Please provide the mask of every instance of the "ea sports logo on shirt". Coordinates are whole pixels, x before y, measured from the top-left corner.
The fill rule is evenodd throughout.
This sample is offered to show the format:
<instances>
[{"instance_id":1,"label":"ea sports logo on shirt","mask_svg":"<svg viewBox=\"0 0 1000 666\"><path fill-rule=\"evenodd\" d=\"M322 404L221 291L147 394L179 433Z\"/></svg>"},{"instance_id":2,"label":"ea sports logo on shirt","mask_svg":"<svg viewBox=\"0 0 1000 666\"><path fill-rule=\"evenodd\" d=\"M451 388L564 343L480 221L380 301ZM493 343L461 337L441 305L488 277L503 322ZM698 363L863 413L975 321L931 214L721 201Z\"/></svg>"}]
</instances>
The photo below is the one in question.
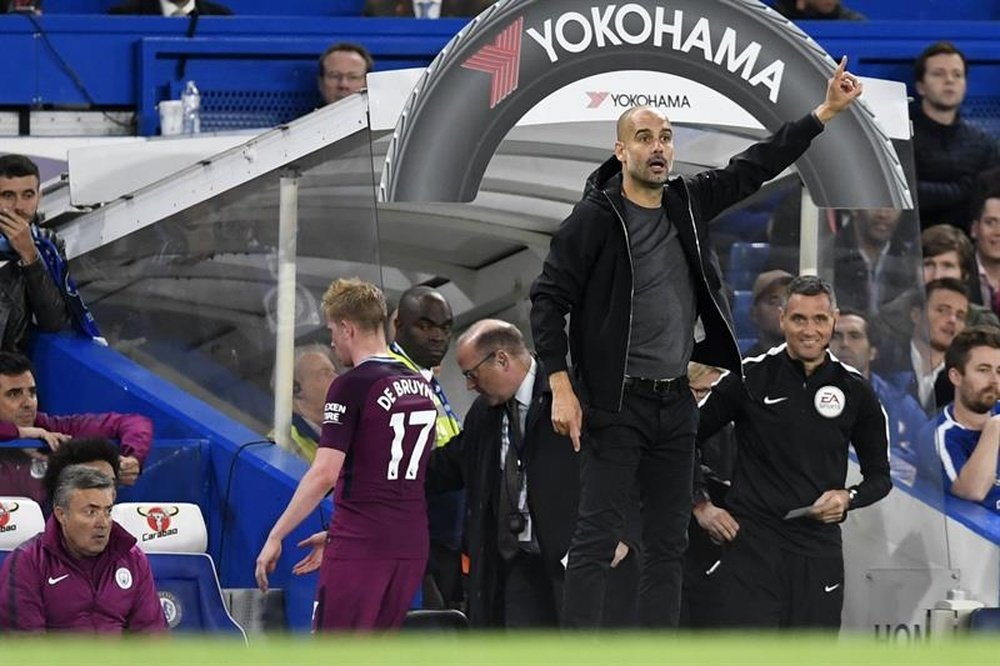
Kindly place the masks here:
<instances>
[{"instance_id":1,"label":"ea sports logo on shirt","mask_svg":"<svg viewBox=\"0 0 1000 666\"><path fill-rule=\"evenodd\" d=\"M16 531L18 525L8 525L11 519L11 514L19 508L18 502L0 502L0 533Z\"/></svg>"},{"instance_id":2,"label":"ea sports logo on shirt","mask_svg":"<svg viewBox=\"0 0 1000 666\"><path fill-rule=\"evenodd\" d=\"M146 518L147 525L154 532L142 534L142 541L144 542L157 538L172 535L177 533L177 528L171 528L171 517L176 516L180 510L177 506L163 507L158 506L146 507L141 506L136 509L139 514Z\"/></svg>"},{"instance_id":3,"label":"ea sports logo on shirt","mask_svg":"<svg viewBox=\"0 0 1000 666\"><path fill-rule=\"evenodd\" d=\"M840 415L843 411L846 405L845 396L842 390L834 386L828 385L820 388L816 393L814 399L814 404L815 408L820 415L827 418L834 418Z\"/></svg>"}]
</instances>

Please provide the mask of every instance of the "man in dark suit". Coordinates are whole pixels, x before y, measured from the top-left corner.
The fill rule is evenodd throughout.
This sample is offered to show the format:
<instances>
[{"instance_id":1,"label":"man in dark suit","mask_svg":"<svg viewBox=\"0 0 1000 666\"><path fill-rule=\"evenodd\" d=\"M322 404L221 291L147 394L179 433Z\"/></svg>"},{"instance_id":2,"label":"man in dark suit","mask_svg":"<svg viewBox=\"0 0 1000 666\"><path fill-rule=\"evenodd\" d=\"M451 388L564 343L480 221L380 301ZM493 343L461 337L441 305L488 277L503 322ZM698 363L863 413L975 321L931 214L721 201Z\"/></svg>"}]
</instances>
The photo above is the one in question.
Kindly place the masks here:
<instances>
[{"instance_id":1,"label":"man in dark suit","mask_svg":"<svg viewBox=\"0 0 1000 666\"><path fill-rule=\"evenodd\" d=\"M518 628L557 627L561 611L564 564L576 515L579 493L579 461L566 437L555 434L550 421L551 397L546 374L528 350L521 334L515 326L499 320L483 320L473 325L457 342L456 358L470 389L480 394L465 418L463 433L432 453L428 474L428 493L466 488L466 543L470 560L468 613L473 626ZM609 584L604 616L606 625L634 623L637 576L637 558L624 543L619 543L612 566L616 580ZM639 536L630 534L628 541L637 544ZM631 523L638 526L638 516Z\"/></svg>"},{"instance_id":2,"label":"man in dark suit","mask_svg":"<svg viewBox=\"0 0 1000 666\"><path fill-rule=\"evenodd\" d=\"M129 0L108 10L108 14L119 15L151 15L184 17L192 14L205 15L233 15L232 10L225 6L217 3L203 0L155 0Z\"/></svg>"},{"instance_id":3,"label":"man in dark suit","mask_svg":"<svg viewBox=\"0 0 1000 666\"><path fill-rule=\"evenodd\" d=\"M472 17L477 15L494 2L494 0L441 0L437 1L417 0L366 0L364 12L364 16L375 17L438 18L461 17Z\"/></svg>"}]
</instances>

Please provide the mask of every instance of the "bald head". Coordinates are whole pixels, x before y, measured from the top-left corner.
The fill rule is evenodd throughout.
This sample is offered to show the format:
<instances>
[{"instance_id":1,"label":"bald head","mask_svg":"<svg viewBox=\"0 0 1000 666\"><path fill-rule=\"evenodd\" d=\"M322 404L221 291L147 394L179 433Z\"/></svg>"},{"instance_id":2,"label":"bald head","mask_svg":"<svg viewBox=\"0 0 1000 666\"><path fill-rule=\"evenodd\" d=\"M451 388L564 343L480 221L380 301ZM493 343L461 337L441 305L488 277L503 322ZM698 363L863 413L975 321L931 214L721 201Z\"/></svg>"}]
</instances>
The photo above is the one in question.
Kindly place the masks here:
<instances>
[{"instance_id":1,"label":"bald head","mask_svg":"<svg viewBox=\"0 0 1000 666\"><path fill-rule=\"evenodd\" d=\"M395 319L395 340L418 366L425 368L433 368L440 364L447 350L451 338L453 318L452 311L448 302L440 292L424 285L419 285L409 289L402 294Z\"/></svg>"},{"instance_id":2,"label":"bald head","mask_svg":"<svg viewBox=\"0 0 1000 666\"><path fill-rule=\"evenodd\" d=\"M665 113L658 109L648 106L636 106L628 109L620 115L616 127L616 137L619 142L624 142L628 139L634 136L636 127L635 119L638 114L644 115L648 114L666 122L669 127L670 122Z\"/></svg>"},{"instance_id":3,"label":"bald head","mask_svg":"<svg viewBox=\"0 0 1000 666\"><path fill-rule=\"evenodd\" d=\"M513 356L524 358L530 357L524 338L519 329L510 323L496 319L485 319L477 322L464 332L457 343L459 347L469 347L479 352L488 353L497 349L502 349Z\"/></svg>"},{"instance_id":4,"label":"bald head","mask_svg":"<svg viewBox=\"0 0 1000 666\"><path fill-rule=\"evenodd\" d=\"M674 157L673 129L665 114L660 109L645 106L631 108L620 117L617 128L618 138L615 144L615 155L622 164L622 191L627 199L638 205L649 208L660 207L663 189L671 171Z\"/></svg>"},{"instance_id":5,"label":"bald head","mask_svg":"<svg viewBox=\"0 0 1000 666\"><path fill-rule=\"evenodd\" d=\"M512 399L531 368L532 359L521 333L515 326L501 320L487 319L474 323L459 339L456 352L456 360L466 380L468 389L477 391L491 405L498 405Z\"/></svg>"}]
</instances>

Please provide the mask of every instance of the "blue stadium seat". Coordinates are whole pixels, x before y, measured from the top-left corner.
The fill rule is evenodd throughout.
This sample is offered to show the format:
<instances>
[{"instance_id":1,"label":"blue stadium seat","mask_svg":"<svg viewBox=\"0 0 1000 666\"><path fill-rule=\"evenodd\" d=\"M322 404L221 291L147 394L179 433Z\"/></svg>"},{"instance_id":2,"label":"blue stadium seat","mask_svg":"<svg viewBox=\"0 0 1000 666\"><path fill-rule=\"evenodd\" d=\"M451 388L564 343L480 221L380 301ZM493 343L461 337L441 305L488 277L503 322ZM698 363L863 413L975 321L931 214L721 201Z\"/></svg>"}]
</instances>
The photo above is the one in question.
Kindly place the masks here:
<instances>
[{"instance_id":1,"label":"blue stadium seat","mask_svg":"<svg viewBox=\"0 0 1000 666\"><path fill-rule=\"evenodd\" d=\"M750 290L757 275L761 272L770 252L770 245L766 243L754 243L734 242L730 249L727 270L728 281L734 290Z\"/></svg>"},{"instance_id":2,"label":"blue stadium seat","mask_svg":"<svg viewBox=\"0 0 1000 666\"><path fill-rule=\"evenodd\" d=\"M161 603L171 631L202 633L220 633L238 635L246 642L245 631L232 617L227 610L212 559L205 553L148 553L148 558L152 569Z\"/></svg>"},{"instance_id":3,"label":"blue stadium seat","mask_svg":"<svg viewBox=\"0 0 1000 666\"><path fill-rule=\"evenodd\" d=\"M979 632L1000 633L1000 608L990 607L976 609L970 614L969 621L969 630L973 632Z\"/></svg>"},{"instance_id":4,"label":"blue stadium seat","mask_svg":"<svg viewBox=\"0 0 1000 666\"><path fill-rule=\"evenodd\" d=\"M750 310L752 303L752 292L747 290L734 291L732 305L734 321L736 332L738 338L755 338L757 333L750 319Z\"/></svg>"}]
</instances>

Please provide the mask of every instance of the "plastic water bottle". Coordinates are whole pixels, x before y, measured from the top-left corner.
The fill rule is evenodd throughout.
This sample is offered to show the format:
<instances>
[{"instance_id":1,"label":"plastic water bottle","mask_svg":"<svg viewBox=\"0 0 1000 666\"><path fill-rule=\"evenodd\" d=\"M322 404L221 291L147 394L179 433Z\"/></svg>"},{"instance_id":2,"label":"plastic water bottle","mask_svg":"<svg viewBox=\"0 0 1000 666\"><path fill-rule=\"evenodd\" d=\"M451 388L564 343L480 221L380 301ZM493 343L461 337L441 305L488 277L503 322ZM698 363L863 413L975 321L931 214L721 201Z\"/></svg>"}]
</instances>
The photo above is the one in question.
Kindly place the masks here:
<instances>
[{"instance_id":1,"label":"plastic water bottle","mask_svg":"<svg viewBox=\"0 0 1000 666\"><path fill-rule=\"evenodd\" d=\"M200 133L200 93L194 81L189 80L186 84L181 96L183 119L183 134L196 134Z\"/></svg>"}]
</instances>

